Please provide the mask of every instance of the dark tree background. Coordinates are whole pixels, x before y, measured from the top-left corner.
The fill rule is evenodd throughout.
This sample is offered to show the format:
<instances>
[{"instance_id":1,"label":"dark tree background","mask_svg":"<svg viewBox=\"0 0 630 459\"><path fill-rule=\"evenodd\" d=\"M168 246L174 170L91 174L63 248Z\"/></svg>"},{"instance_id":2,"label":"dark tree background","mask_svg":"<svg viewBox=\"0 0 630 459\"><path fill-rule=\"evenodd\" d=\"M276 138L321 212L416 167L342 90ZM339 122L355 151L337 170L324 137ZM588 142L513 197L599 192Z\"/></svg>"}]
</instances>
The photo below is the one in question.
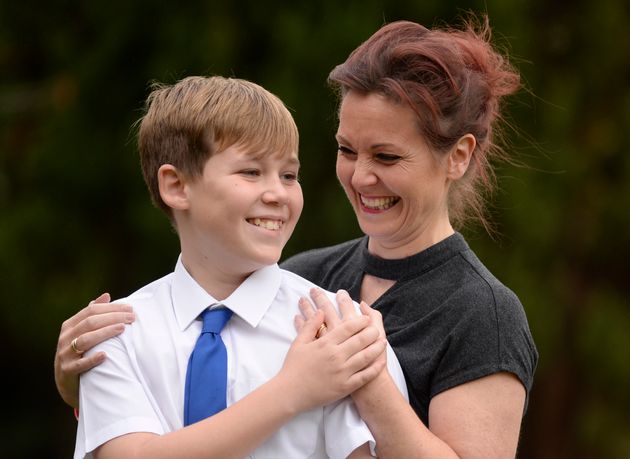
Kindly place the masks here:
<instances>
[{"instance_id":1,"label":"dark tree background","mask_svg":"<svg viewBox=\"0 0 630 459\"><path fill-rule=\"evenodd\" d=\"M504 166L499 169L500 189L494 199L493 214L499 235L494 240L476 227L463 232L492 271L522 298L541 356L520 445L520 458L630 458L630 328L628 271L630 203L630 159L627 135L630 130L630 4L624 0L574 1L517 0L451 1L320 0L316 2L271 0L161 2L137 0L73 1L0 0L0 330L5 384L0 431L4 437L2 457L65 458L72 455L76 421L55 392L52 364L60 323L104 290L118 298L172 269L178 253L178 243L165 218L151 206L141 178L131 126L138 117L152 79L170 83L186 75L215 74L251 79L279 95L292 110L301 132L302 180L306 203L304 215L284 255L345 240L360 234L334 174L335 99L325 82L328 72L383 23L406 18L429 26L457 22L464 11L488 12L496 42L511 55L527 86L507 107L510 127L505 133L509 150L525 167Z\"/></svg>"}]
</instances>

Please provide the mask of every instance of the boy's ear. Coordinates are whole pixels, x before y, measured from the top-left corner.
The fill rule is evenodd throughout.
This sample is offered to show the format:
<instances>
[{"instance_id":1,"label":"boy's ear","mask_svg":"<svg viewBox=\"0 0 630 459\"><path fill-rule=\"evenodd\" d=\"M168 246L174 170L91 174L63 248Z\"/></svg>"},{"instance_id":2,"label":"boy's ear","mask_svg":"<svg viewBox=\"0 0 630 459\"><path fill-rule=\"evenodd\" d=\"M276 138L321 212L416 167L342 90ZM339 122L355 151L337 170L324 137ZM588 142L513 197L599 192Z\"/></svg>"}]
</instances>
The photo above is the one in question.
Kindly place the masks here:
<instances>
[{"instance_id":1,"label":"boy's ear","mask_svg":"<svg viewBox=\"0 0 630 459\"><path fill-rule=\"evenodd\" d=\"M448 168L447 175L449 179L454 180L460 179L468 169L471 158L476 145L476 139L472 134L468 133L460 138L452 149L448 157Z\"/></svg>"},{"instance_id":2,"label":"boy's ear","mask_svg":"<svg viewBox=\"0 0 630 459\"><path fill-rule=\"evenodd\" d=\"M164 203L173 209L178 210L183 210L187 209L189 205L188 200L188 195L187 180L183 173L174 166L170 164L164 164L157 170L158 182L160 195Z\"/></svg>"}]
</instances>

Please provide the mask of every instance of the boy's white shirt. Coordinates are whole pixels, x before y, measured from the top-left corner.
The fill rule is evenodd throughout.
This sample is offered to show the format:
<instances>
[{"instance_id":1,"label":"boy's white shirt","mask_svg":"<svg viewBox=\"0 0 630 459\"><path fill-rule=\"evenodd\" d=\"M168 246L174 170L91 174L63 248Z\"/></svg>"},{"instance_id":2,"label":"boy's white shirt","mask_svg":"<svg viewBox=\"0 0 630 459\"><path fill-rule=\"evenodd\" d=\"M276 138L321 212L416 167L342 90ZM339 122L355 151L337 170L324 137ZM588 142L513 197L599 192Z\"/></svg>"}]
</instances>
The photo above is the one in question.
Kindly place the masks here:
<instances>
[{"instance_id":1,"label":"boy's white shirt","mask_svg":"<svg viewBox=\"0 0 630 459\"><path fill-rule=\"evenodd\" d=\"M183 427L183 405L185 381L188 359L201 330L201 323L197 318L206 307L218 304L186 271L180 257L173 273L149 284L128 297L118 301L133 305L137 320L121 334L92 349L89 353L104 351L109 356L105 362L81 376L80 413L74 458L91 457L91 450L118 436L135 432L167 433ZM298 298L306 296L314 284L274 264L253 273L227 298L220 303L235 312L221 334L228 353L228 387L226 397L228 407L276 375L281 369L286 353L296 335L293 319L299 313ZM368 442L374 452L374 439L366 425L360 418L350 396L338 402L302 413L291 420L251 454L250 458L303 458L347 457L354 449ZM387 350L388 370L404 396L408 397L402 370L389 344ZM328 293L334 305L334 294Z\"/></svg>"}]
</instances>

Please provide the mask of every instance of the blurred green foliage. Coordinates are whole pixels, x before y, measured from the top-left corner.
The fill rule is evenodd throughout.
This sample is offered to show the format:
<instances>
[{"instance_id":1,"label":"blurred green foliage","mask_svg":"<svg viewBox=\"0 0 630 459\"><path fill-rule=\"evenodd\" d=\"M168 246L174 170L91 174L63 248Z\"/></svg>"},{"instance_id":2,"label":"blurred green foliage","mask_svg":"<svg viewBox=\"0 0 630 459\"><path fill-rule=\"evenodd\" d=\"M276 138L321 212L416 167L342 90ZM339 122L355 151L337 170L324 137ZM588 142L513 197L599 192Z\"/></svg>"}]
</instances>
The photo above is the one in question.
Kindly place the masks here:
<instances>
[{"instance_id":1,"label":"blurred green foliage","mask_svg":"<svg viewBox=\"0 0 630 459\"><path fill-rule=\"evenodd\" d=\"M455 23L464 11L488 12L497 43L508 51L522 73L526 89L507 106L509 151L526 167L502 166L499 171L501 189L494 201L493 212L499 235L493 239L475 227L464 231L472 246L495 274L519 295L526 309L541 357L519 448L521 458L621 458L630 456L630 327L628 274L630 202L630 155L624 137L630 130L630 4L624 0L577 1L390 1L380 0L318 1L215 1L161 2L112 0L105 2L0 1L0 330L7 387L0 429L5 437L4 457L70 457L76 425L70 409L63 405L54 388L52 364L60 323L105 289L119 297L172 269L178 253L177 239L160 212L152 208L140 174L131 125L138 118L151 81L173 82L186 75L215 74L251 79L279 95L292 110L301 132L302 181L306 203L304 215L284 255L353 238L360 233L334 175L335 98L326 85L326 74L384 22L407 18L429 26Z\"/></svg>"}]
</instances>

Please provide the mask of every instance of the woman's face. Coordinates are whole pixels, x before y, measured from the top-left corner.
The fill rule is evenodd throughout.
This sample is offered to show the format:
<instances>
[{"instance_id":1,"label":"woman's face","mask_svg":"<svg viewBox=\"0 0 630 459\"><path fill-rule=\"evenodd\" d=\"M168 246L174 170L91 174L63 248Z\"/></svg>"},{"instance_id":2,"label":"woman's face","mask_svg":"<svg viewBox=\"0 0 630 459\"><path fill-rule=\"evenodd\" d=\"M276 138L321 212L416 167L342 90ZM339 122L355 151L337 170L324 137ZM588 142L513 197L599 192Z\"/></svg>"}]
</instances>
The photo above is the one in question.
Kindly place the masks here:
<instances>
[{"instance_id":1,"label":"woman's face","mask_svg":"<svg viewBox=\"0 0 630 459\"><path fill-rule=\"evenodd\" d=\"M336 169L338 177L355 211L360 227L369 237L369 250L376 255L386 258L401 258L418 252L454 233L448 218L447 203L448 181L446 160L442 160L430 150L417 126L417 119L411 108L402 104L398 104L379 94L373 93L364 94L351 91L343 98L340 109L340 121L336 137L339 145Z\"/></svg>"}]
</instances>

